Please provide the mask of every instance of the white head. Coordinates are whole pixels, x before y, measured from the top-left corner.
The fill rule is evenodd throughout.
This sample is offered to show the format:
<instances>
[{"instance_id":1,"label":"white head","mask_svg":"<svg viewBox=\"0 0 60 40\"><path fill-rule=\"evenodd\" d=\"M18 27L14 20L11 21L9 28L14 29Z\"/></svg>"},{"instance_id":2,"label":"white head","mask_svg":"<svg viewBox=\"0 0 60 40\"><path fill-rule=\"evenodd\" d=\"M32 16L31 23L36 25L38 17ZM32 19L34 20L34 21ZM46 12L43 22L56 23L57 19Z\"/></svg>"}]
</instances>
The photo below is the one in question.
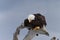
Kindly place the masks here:
<instances>
[{"instance_id":1,"label":"white head","mask_svg":"<svg viewBox=\"0 0 60 40\"><path fill-rule=\"evenodd\" d=\"M29 22L30 22L35 19L35 16L32 14L31 13L28 17Z\"/></svg>"}]
</instances>

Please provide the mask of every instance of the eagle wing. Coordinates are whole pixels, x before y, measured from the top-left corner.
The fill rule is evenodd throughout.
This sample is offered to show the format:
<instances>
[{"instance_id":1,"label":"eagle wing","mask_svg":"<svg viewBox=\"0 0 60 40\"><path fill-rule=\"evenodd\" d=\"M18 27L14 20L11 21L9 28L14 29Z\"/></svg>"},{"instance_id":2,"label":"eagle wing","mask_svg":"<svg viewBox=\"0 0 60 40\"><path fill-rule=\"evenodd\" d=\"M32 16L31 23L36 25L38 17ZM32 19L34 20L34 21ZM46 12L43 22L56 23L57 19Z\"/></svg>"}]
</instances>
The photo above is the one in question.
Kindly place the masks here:
<instances>
[{"instance_id":1,"label":"eagle wing","mask_svg":"<svg viewBox=\"0 0 60 40\"><path fill-rule=\"evenodd\" d=\"M45 25L46 26L47 25L46 21L45 16L40 14L41 13L36 13L38 14L33 14L36 16L36 20L38 20L38 21L42 26Z\"/></svg>"},{"instance_id":2,"label":"eagle wing","mask_svg":"<svg viewBox=\"0 0 60 40\"><path fill-rule=\"evenodd\" d=\"M45 16L42 16L42 18L43 24L47 25Z\"/></svg>"},{"instance_id":3,"label":"eagle wing","mask_svg":"<svg viewBox=\"0 0 60 40\"><path fill-rule=\"evenodd\" d=\"M47 25L45 16L41 15L42 16L38 16L38 20L40 20L40 22L46 26Z\"/></svg>"}]
</instances>

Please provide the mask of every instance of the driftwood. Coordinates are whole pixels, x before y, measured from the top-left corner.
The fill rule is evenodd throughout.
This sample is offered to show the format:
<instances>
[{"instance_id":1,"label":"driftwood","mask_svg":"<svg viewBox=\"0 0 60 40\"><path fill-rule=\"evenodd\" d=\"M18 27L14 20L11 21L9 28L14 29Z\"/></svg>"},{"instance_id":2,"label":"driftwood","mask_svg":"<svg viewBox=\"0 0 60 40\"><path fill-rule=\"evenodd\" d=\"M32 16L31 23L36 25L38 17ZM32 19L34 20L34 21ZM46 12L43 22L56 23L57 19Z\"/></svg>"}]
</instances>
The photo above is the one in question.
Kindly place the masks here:
<instances>
[{"instance_id":1,"label":"driftwood","mask_svg":"<svg viewBox=\"0 0 60 40\"><path fill-rule=\"evenodd\" d=\"M17 27L16 31L13 36L13 40L18 40L18 35L20 31L18 26L18 28Z\"/></svg>"},{"instance_id":2,"label":"driftwood","mask_svg":"<svg viewBox=\"0 0 60 40\"><path fill-rule=\"evenodd\" d=\"M21 31L19 30L24 28L24 25L22 24L18 27L17 27L16 31L13 35L13 40L18 40L18 36L20 32Z\"/></svg>"}]
</instances>

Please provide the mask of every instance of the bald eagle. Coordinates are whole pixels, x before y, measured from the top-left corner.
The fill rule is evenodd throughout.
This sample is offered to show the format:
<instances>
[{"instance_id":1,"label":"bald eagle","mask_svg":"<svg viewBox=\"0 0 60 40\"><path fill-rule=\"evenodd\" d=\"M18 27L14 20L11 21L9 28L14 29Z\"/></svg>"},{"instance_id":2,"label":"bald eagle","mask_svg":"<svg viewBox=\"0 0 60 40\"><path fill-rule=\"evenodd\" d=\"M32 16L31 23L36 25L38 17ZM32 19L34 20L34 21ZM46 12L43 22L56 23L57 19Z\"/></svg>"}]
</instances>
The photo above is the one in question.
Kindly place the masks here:
<instances>
[{"instance_id":1,"label":"bald eagle","mask_svg":"<svg viewBox=\"0 0 60 40\"><path fill-rule=\"evenodd\" d=\"M28 33L23 40L30 40L36 35L41 34L49 36L49 34L46 29L46 25L47 25L46 21L45 16L44 16L39 13L35 14L32 14L27 17L24 21L24 23L20 25L17 29L17 33L18 35L20 31L18 31L24 28L27 28L29 30Z\"/></svg>"},{"instance_id":2,"label":"bald eagle","mask_svg":"<svg viewBox=\"0 0 60 40\"><path fill-rule=\"evenodd\" d=\"M37 14L33 14L29 15L27 19L24 20L24 26L34 29L36 26L39 26L41 29L42 27L47 25L45 18L46 17L38 13Z\"/></svg>"}]
</instances>

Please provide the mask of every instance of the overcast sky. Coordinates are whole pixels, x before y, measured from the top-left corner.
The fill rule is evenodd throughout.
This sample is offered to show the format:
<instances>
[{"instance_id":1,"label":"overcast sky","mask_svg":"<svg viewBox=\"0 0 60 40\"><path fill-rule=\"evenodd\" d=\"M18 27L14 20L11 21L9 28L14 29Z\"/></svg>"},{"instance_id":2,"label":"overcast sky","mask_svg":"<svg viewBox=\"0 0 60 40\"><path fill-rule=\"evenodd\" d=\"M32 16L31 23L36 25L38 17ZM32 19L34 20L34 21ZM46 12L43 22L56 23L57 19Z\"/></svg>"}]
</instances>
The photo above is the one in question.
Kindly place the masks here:
<instances>
[{"instance_id":1,"label":"overcast sky","mask_svg":"<svg viewBox=\"0 0 60 40\"><path fill-rule=\"evenodd\" d=\"M47 26L46 27L50 35L49 37L44 35L40 35L37 37L35 37L31 40L49 40L52 38L50 37L57 36L55 37L60 38L60 0L48 0L50 1L46 0L0 0L0 40L13 40L13 34L18 26L23 22L25 18L27 18L29 14L33 14L38 12L44 15L45 15L47 22ZM19 40L23 40L23 39L27 33L28 32L27 29L23 29L22 31L21 29L21 35L19 36Z\"/></svg>"}]
</instances>

